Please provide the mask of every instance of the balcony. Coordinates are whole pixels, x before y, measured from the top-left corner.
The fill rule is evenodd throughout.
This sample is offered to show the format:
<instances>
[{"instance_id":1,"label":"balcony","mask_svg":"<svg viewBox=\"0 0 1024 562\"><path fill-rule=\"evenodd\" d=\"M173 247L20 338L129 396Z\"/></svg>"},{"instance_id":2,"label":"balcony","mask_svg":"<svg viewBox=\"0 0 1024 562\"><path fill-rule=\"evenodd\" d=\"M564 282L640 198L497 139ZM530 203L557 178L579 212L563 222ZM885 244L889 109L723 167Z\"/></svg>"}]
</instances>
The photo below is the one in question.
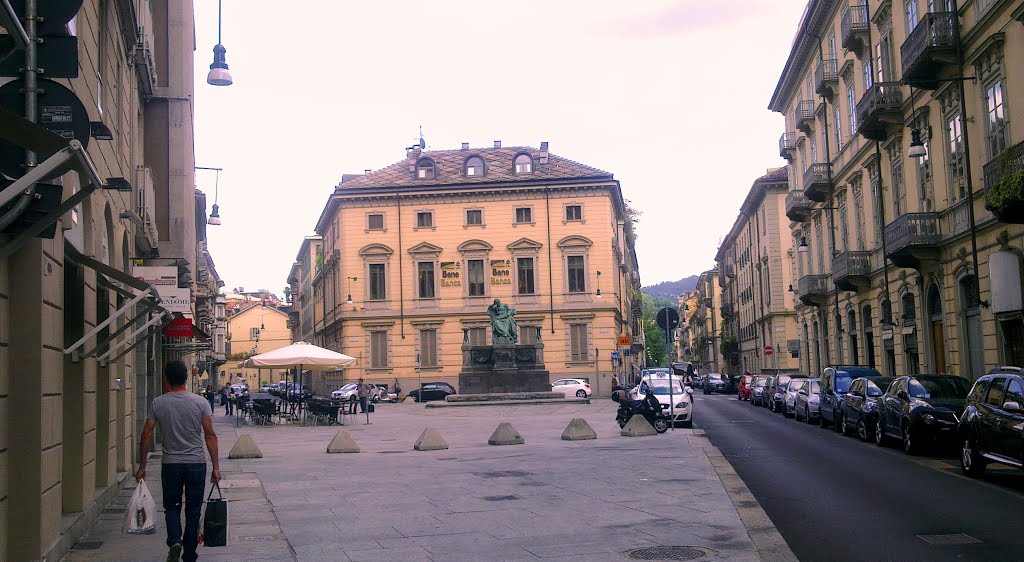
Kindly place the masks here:
<instances>
[{"instance_id":1,"label":"balcony","mask_svg":"<svg viewBox=\"0 0 1024 562\"><path fill-rule=\"evenodd\" d=\"M785 200L786 208L786 216L791 220L797 222L803 222L811 214L811 202L801 190L790 190L787 195Z\"/></svg>"},{"instance_id":2,"label":"balcony","mask_svg":"<svg viewBox=\"0 0 1024 562\"><path fill-rule=\"evenodd\" d=\"M997 156L984 165L983 171L984 175L984 187L987 190L1007 176L1021 172L1024 168L1024 142L1021 142Z\"/></svg>"},{"instance_id":3,"label":"balcony","mask_svg":"<svg viewBox=\"0 0 1024 562\"><path fill-rule=\"evenodd\" d=\"M869 29L869 25L868 14L865 6L861 5L852 5L844 8L841 18L841 44L844 49L850 50L858 52L866 45L867 36Z\"/></svg>"},{"instance_id":4,"label":"balcony","mask_svg":"<svg viewBox=\"0 0 1024 562\"><path fill-rule=\"evenodd\" d=\"M732 264L726 264L724 267L724 273L727 278L734 278L736 274L735 273L735 266Z\"/></svg>"},{"instance_id":5,"label":"balcony","mask_svg":"<svg viewBox=\"0 0 1024 562\"><path fill-rule=\"evenodd\" d=\"M826 96L830 98L833 96L836 85L838 81L838 65L836 59L826 59L818 62L815 72L815 93Z\"/></svg>"},{"instance_id":6,"label":"balcony","mask_svg":"<svg viewBox=\"0 0 1024 562\"><path fill-rule=\"evenodd\" d=\"M808 200L816 202L824 202L828 200L831 190L831 186L829 174L829 164L823 163L815 163L810 165L804 173L803 180L803 191Z\"/></svg>"},{"instance_id":7,"label":"balcony","mask_svg":"<svg viewBox=\"0 0 1024 562\"><path fill-rule=\"evenodd\" d=\"M841 290L848 291L857 291L868 288L870 284L870 252L864 251L847 251L836 256L832 262L832 276L835 286Z\"/></svg>"},{"instance_id":8,"label":"balcony","mask_svg":"<svg viewBox=\"0 0 1024 562\"><path fill-rule=\"evenodd\" d=\"M957 62L957 49L959 38L957 16L951 12L926 13L901 47L901 60L903 71L903 82L913 87L931 90L937 88L940 82L939 76L943 69Z\"/></svg>"},{"instance_id":9,"label":"balcony","mask_svg":"<svg viewBox=\"0 0 1024 562\"><path fill-rule=\"evenodd\" d=\"M815 117L814 114L814 102L811 100L799 101L794 111L793 120L797 129L803 132L807 135L813 134L813 129Z\"/></svg>"},{"instance_id":10,"label":"balcony","mask_svg":"<svg viewBox=\"0 0 1024 562\"><path fill-rule=\"evenodd\" d=\"M867 89L857 104L858 132L867 139L876 141L885 140L888 136L888 128L895 125L902 125L903 121L901 110L901 95L900 84L895 82L880 82Z\"/></svg>"},{"instance_id":11,"label":"balcony","mask_svg":"<svg viewBox=\"0 0 1024 562\"><path fill-rule=\"evenodd\" d=\"M138 166L136 170L136 198L134 211L142 221L136 231L136 245L141 249L144 256L151 257L158 255L158 234L156 226L155 204L156 198L154 184L150 167Z\"/></svg>"},{"instance_id":12,"label":"balcony","mask_svg":"<svg viewBox=\"0 0 1024 562\"><path fill-rule=\"evenodd\" d=\"M732 304L728 303L723 303L720 310L722 318L730 318L734 316L734 309Z\"/></svg>"},{"instance_id":13,"label":"balcony","mask_svg":"<svg viewBox=\"0 0 1024 562\"><path fill-rule=\"evenodd\" d=\"M800 301L807 305L819 305L824 304L828 297L828 275L805 275L798 280L799 288L798 294Z\"/></svg>"},{"instance_id":14,"label":"balcony","mask_svg":"<svg viewBox=\"0 0 1024 562\"><path fill-rule=\"evenodd\" d=\"M779 152L780 156L791 162L793 161L796 147L796 136L794 132L785 132L780 136L779 143Z\"/></svg>"},{"instance_id":15,"label":"balcony","mask_svg":"<svg viewBox=\"0 0 1024 562\"><path fill-rule=\"evenodd\" d=\"M939 214L935 212L926 212L922 213L905 213L884 228L884 239L886 246L886 256L895 266L918 269L923 261L937 260L939 256L939 246L941 239L939 224Z\"/></svg>"}]
</instances>

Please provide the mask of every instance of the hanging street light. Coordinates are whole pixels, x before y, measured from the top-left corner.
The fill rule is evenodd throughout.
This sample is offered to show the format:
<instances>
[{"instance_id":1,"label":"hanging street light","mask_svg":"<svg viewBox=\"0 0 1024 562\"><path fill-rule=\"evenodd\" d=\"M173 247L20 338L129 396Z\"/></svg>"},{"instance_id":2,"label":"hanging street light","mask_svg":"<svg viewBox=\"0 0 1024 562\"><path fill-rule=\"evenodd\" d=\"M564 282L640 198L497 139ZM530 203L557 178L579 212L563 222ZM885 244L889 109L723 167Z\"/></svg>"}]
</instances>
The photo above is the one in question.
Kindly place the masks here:
<instances>
[{"instance_id":1,"label":"hanging street light","mask_svg":"<svg viewBox=\"0 0 1024 562\"><path fill-rule=\"evenodd\" d=\"M218 0L218 43L213 47L214 59L207 77L207 83L216 86L230 86L233 82L226 59L226 50L221 41L221 1Z\"/></svg>"}]
</instances>

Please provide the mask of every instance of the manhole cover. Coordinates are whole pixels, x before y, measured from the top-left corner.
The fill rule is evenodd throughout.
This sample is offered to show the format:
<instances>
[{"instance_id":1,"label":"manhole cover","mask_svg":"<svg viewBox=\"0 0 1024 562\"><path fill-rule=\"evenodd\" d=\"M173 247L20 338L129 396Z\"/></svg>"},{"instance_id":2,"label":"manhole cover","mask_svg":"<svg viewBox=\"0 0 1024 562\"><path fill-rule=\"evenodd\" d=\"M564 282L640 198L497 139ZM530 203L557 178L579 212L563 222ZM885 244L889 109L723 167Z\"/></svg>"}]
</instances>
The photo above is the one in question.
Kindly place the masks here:
<instances>
[{"instance_id":1,"label":"manhole cover","mask_svg":"<svg viewBox=\"0 0 1024 562\"><path fill-rule=\"evenodd\" d=\"M516 500L521 499L517 496L513 495L501 495L497 496L487 496L482 499L495 502L498 501L505 501Z\"/></svg>"},{"instance_id":2,"label":"manhole cover","mask_svg":"<svg viewBox=\"0 0 1024 562\"><path fill-rule=\"evenodd\" d=\"M533 473L519 470L507 470L503 471L498 471L476 472L475 475L485 478L519 477L523 477L533 475Z\"/></svg>"},{"instance_id":3,"label":"manhole cover","mask_svg":"<svg viewBox=\"0 0 1024 562\"><path fill-rule=\"evenodd\" d=\"M97 550L103 545L103 541L81 541L76 543L74 547L75 550Z\"/></svg>"},{"instance_id":4,"label":"manhole cover","mask_svg":"<svg viewBox=\"0 0 1024 562\"><path fill-rule=\"evenodd\" d=\"M946 546L947 545L960 545L981 543L982 541L963 533L955 533L953 534L945 534L917 535L918 538L930 544Z\"/></svg>"},{"instance_id":5,"label":"manhole cover","mask_svg":"<svg viewBox=\"0 0 1024 562\"><path fill-rule=\"evenodd\" d=\"M625 554L629 559L638 560L692 560L705 557L707 553L702 549L694 547L680 546L659 546L657 547L647 547L635 549L626 552Z\"/></svg>"}]
</instances>

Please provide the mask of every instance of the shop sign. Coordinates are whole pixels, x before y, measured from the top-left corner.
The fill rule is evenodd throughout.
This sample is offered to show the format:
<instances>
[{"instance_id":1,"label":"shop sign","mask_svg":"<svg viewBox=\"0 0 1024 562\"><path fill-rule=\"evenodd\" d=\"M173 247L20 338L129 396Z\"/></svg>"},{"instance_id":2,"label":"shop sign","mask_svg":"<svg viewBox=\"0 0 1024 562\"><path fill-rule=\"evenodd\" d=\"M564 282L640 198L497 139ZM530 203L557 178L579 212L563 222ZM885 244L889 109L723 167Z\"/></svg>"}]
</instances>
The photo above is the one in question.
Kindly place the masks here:
<instances>
[{"instance_id":1,"label":"shop sign","mask_svg":"<svg viewBox=\"0 0 1024 562\"><path fill-rule=\"evenodd\" d=\"M441 262L441 287L461 287L461 281L460 277L461 273L461 266L460 262Z\"/></svg>"},{"instance_id":2,"label":"shop sign","mask_svg":"<svg viewBox=\"0 0 1024 562\"><path fill-rule=\"evenodd\" d=\"M512 285L510 260L500 259L502 260L491 260L491 285Z\"/></svg>"}]
</instances>

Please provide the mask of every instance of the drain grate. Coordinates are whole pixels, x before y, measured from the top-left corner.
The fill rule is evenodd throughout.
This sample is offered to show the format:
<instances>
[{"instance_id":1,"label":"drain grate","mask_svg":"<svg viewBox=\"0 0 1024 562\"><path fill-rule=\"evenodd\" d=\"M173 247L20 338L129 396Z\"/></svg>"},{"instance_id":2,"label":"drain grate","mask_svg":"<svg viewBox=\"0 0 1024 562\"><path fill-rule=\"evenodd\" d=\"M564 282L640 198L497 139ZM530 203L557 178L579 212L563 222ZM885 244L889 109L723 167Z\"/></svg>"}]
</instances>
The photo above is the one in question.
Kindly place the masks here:
<instances>
[{"instance_id":1,"label":"drain grate","mask_svg":"<svg viewBox=\"0 0 1024 562\"><path fill-rule=\"evenodd\" d=\"M103 545L103 541L80 541L72 548L75 550L95 550L99 549Z\"/></svg>"},{"instance_id":2,"label":"drain grate","mask_svg":"<svg viewBox=\"0 0 1024 562\"><path fill-rule=\"evenodd\" d=\"M472 473L478 476L485 478L519 477L531 476L534 473L518 470L506 470L502 471L494 471L478 472Z\"/></svg>"},{"instance_id":3,"label":"drain grate","mask_svg":"<svg viewBox=\"0 0 1024 562\"><path fill-rule=\"evenodd\" d=\"M513 495L500 495L498 496L489 496L483 497L484 500L489 501L497 502L498 501L508 501L521 499L517 496Z\"/></svg>"},{"instance_id":4,"label":"drain grate","mask_svg":"<svg viewBox=\"0 0 1024 562\"><path fill-rule=\"evenodd\" d=\"M918 538L930 544L943 546L956 545L977 544L983 542L965 533L953 533L947 534L916 535Z\"/></svg>"},{"instance_id":5,"label":"drain grate","mask_svg":"<svg viewBox=\"0 0 1024 562\"><path fill-rule=\"evenodd\" d=\"M624 553L627 558L634 560L693 560L705 557L708 553L704 550L696 547L680 546L660 546L656 547L647 547L630 550Z\"/></svg>"}]
</instances>

